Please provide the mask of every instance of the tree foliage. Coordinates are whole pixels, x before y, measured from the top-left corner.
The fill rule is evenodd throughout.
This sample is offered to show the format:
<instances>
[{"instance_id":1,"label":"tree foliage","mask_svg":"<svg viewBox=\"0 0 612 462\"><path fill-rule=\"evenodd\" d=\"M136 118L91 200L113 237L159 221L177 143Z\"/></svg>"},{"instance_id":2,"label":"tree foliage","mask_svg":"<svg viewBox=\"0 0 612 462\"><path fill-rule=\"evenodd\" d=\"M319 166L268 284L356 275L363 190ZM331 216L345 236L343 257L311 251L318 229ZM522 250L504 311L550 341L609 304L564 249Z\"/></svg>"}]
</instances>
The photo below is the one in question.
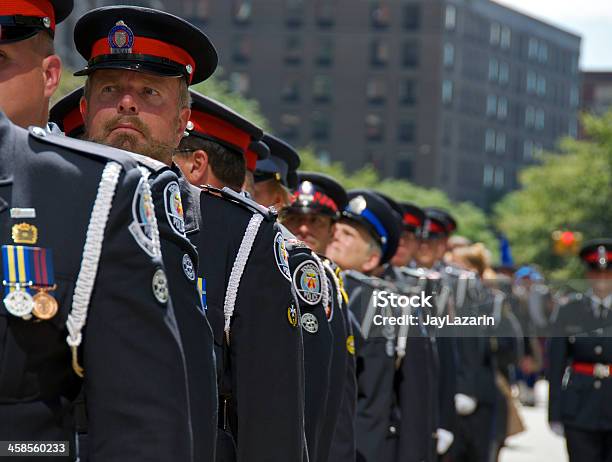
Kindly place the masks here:
<instances>
[{"instance_id":1,"label":"tree foliage","mask_svg":"<svg viewBox=\"0 0 612 462\"><path fill-rule=\"evenodd\" d=\"M551 233L556 230L567 230L581 232L585 239L612 236L612 111L603 117L584 116L583 123L589 140L564 139L560 144L559 152L544 154L541 165L524 169L520 176L522 189L506 196L495 208L495 221L500 229L507 234L512 244L515 258L520 262L528 263L536 262L553 276L563 278L579 276L581 268L577 258L555 256L552 251Z\"/></svg>"}]
</instances>

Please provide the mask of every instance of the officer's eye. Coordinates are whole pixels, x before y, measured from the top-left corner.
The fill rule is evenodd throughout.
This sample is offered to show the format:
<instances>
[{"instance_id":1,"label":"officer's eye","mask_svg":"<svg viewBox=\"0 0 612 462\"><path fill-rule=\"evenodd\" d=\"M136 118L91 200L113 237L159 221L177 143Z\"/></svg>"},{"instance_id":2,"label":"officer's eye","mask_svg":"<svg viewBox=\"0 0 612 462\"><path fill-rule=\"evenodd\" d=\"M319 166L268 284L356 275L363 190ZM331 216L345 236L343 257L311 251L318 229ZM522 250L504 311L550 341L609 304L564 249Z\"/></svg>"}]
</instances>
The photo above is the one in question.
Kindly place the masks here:
<instances>
[{"instance_id":1,"label":"officer's eye","mask_svg":"<svg viewBox=\"0 0 612 462\"><path fill-rule=\"evenodd\" d=\"M144 94L148 96L158 96L160 93L156 90L152 88L148 87L145 87L143 91Z\"/></svg>"},{"instance_id":2,"label":"officer's eye","mask_svg":"<svg viewBox=\"0 0 612 462\"><path fill-rule=\"evenodd\" d=\"M114 91L115 87L109 85L107 86L102 87L101 92L102 93L104 94L111 93Z\"/></svg>"}]
</instances>

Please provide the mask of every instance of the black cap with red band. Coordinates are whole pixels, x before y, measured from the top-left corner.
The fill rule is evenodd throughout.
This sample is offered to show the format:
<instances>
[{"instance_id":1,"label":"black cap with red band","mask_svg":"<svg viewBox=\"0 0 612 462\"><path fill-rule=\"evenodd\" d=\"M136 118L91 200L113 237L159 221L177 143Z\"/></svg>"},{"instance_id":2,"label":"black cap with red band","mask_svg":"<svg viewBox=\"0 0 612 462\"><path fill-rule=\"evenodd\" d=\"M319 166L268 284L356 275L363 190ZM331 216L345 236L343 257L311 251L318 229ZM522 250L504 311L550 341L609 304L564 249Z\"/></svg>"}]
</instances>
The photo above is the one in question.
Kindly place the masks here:
<instances>
[{"instance_id":1,"label":"black cap with red band","mask_svg":"<svg viewBox=\"0 0 612 462\"><path fill-rule=\"evenodd\" d=\"M602 271L612 269L612 239L603 238L589 241L582 247L579 255L589 268Z\"/></svg>"},{"instance_id":2,"label":"black cap with red band","mask_svg":"<svg viewBox=\"0 0 612 462\"><path fill-rule=\"evenodd\" d=\"M419 207L411 203L405 202L400 203L403 212L402 217L402 222L405 230L416 234L420 234L422 228L425 221L425 212Z\"/></svg>"},{"instance_id":3,"label":"black cap with red band","mask_svg":"<svg viewBox=\"0 0 612 462\"><path fill-rule=\"evenodd\" d=\"M72 12L73 6L73 0L2 0L0 3L0 43L9 43L16 42L27 39L42 31L47 31L53 38L55 31L56 25L65 19Z\"/></svg>"},{"instance_id":4,"label":"black cap with red band","mask_svg":"<svg viewBox=\"0 0 612 462\"><path fill-rule=\"evenodd\" d=\"M87 75L98 69L124 69L170 77L185 77L188 84L196 84L210 77L216 69L218 61L217 53L211 41L202 31L185 20L165 12L148 8L132 6L112 6L92 10L79 19L74 29L74 40L77 50L88 62L86 67L74 75Z\"/></svg>"},{"instance_id":5,"label":"black cap with red band","mask_svg":"<svg viewBox=\"0 0 612 462\"><path fill-rule=\"evenodd\" d=\"M283 209L283 213L314 213L327 215L337 219L348 203L347 193L341 185L331 177L323 174L311 172L298 172L298 183L293 195L291 204L287 207Z\"/></svg>"},{"instance_id":6,"label":"black cap with red band","mask_svg":"<svg viewBox=\"0 0 612 462\"><path fill-rule=\"evenodd\" d=\"M270 153L270 157L262 160L258 160L254 174L254 182L260 182L273 179L279 182L285 186L290 188L289 179L291 178L295 179L294 173L300 165L300 160L299 153L291 146L282 140L269 134L264 134L262 141L268 146Z\"/></svg>"},{"instance_id":7,"label":"black cap with red band","mask_svg":"<svg viewBox=\"0 0 612 462\"><path fill-rule=\"evenodd\" d=\"M84 122L81 114L79 105L83 92L83 87L81 86L59 100L51 109L49 115L49 121L54 123L68 136L74 138L78 138L85 132Z\"/></svg>"},{"instance_id":8,"label":"black cap with red band","mask_svg":"<svg viewBox=\"0 0 612 462\"><path fill-rule=\"evenodd\" d=\"M187 136L215 142L232 151L245 156L247 163L247 168L252 169L258 158L265 158L269 153L267 147L259 141L263 135L263 130L228 107L195 91L190 90L192 100L191 115L186 130Z\"/></svg>"}]
</instances>

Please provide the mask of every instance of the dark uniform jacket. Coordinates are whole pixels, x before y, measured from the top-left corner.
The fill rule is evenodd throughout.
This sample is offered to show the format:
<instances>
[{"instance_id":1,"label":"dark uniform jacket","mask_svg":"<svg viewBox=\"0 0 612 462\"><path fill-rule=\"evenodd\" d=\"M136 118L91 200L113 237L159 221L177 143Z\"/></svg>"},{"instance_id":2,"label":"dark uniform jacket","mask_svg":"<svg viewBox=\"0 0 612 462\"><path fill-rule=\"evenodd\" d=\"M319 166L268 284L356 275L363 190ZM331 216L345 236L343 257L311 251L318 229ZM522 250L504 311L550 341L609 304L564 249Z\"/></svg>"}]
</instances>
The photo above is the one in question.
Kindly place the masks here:
<instances>
[{"instance_id":1,"label":"dark uniform jacket","mask_svg":"<svg viewBox=\"0 0 612 462\"><path fill-rule=\"evenodd\" d=\"M329 265L338 278L339 287L342 297L341 312L346 334L346 350L348 354L346 364L344 384L338 416L334 431L328 458L328 462L355 462L356 452L355 419L356 412L357 388L355 350L355 340L354 331L360 329L356 319L348 307L348 296L344 287L344 280L339 267L330 261ZM334 315L337 316L337 310Z\"/></svg>"},{"instance_id":2,"label":"dark uniform jacket","mask_svg":"<svg viewBox=\"0 0 612 462\"><path fill-rule=\"evenodd\" d=\"M197 274L205 281L207 314L212 327L222 375L219 388L220 394L221 425L236 440L238 461L301 461L304 449L304 387L302 337L299 321L299 310L292 294L287 253L282 235L275 221L275 216L257 204L235 193L225 193L225 198L205 189L200 195L201 225L199 239L192 241L202 256ZM227 290L247 226L256 215L262 218L238 284ZM228 334L224 334L225 322L224 310L228 294L235 296Z\"/></svg>"},{"instance_id":3,"label":"dark uniform jacket","mask_svg":"<svg viewBox=\"0 0 612 462\"><path fill-rule=\"evenodd\" d=\"M134 208L142 175L128 154L109 148L45 134L43 129L33 129L30 134L13 126L0 113L0 236L3 245L12 245L12 226L23 221L38 228L37 247L52 249L57 288L53 293L59 304L59 312L49 321L24 320L8 313L0 301L0 437L4 440L70 440L73 433L70 405L82 383L72 370L65 323L71 308L92 209L103 169L109 161L117 162L122 168L105 232L97 273L95 277L79 359L84 368L90 436L91 460L111 461L126 460L193 460L192 434L184 355L172 300L160 302L160 284L155 297L152 280L164 267L160 258L146 253L129 230L130 225L140 226ZM8 210L13 208L36 209L36 218L14 220Z\"/></svg>"},{"instance_id":4,"label":"dark uniform jacket","mask_svg":"<svg viewBox=\"0 0 612 462\"><path fill-rule=\"evenodd\" d=\"M388 454L387 438L390 424L393 405L393 389L395 369L395 328L391 326L374 326L373 317L382 311L369 302L375 289L393 291L393 285L378 278L369 277L354 271L346 271L344 275L349 299L349 306L361 327L355 341L356 355L356 372L358 393L355 425L357 457L357 461L380 461L387 460Z\"/></svg>"},{"instance_id":5,"label":"dark uniform jacket","mask_svg":"<svg viewBox=\"0 0 612 462\"><path fill-rule=\"evenodd\" d=\"M549 379L550 383L549 420L553 422L561 422L565 425L586 431L612 431L612 378L605 377L605 373L600 376L581 374L572 370L572 365L576 363L611 365L612 361L612 314L609 309L604 309L598 314L598 307L594 307L591 298L582 294L572 294L564 305L559 307L556 319L557 334L563 330L568 332L577 331L576 335L565 337L552 337L550 345L550 362ZM602 328L593 330L597 325Z\"/></svg>"}]
</instances>

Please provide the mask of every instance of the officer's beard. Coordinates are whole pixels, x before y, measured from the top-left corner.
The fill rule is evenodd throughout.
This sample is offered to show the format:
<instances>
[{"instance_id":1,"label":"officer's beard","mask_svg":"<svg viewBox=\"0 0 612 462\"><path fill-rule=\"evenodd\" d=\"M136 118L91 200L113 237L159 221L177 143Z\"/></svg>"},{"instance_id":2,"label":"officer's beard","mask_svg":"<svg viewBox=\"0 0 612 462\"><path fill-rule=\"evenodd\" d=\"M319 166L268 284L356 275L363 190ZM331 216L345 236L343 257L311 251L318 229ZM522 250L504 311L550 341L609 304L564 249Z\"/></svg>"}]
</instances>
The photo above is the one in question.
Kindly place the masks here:
<instances>
[{"instance_id":1,"label":"officer's beard","mask_svg":"<svg viewBox=\"0 0 612 462\"><path fill-rule=\"evenodd\" d=\"M143 155L159 161L167 165L171 165L172 158L176 145L157 140L152 136L151 131L148 126L141 121L137 116L116 116L105 123L103 127L101 136L89 136L86 138L90 141ZM138 136L126 133L113 134L113 130L121 123L128 123L141 133L145 140L144 143ZM177 119L174 123L179 123Z\"/></svg>"}]
</instances>

